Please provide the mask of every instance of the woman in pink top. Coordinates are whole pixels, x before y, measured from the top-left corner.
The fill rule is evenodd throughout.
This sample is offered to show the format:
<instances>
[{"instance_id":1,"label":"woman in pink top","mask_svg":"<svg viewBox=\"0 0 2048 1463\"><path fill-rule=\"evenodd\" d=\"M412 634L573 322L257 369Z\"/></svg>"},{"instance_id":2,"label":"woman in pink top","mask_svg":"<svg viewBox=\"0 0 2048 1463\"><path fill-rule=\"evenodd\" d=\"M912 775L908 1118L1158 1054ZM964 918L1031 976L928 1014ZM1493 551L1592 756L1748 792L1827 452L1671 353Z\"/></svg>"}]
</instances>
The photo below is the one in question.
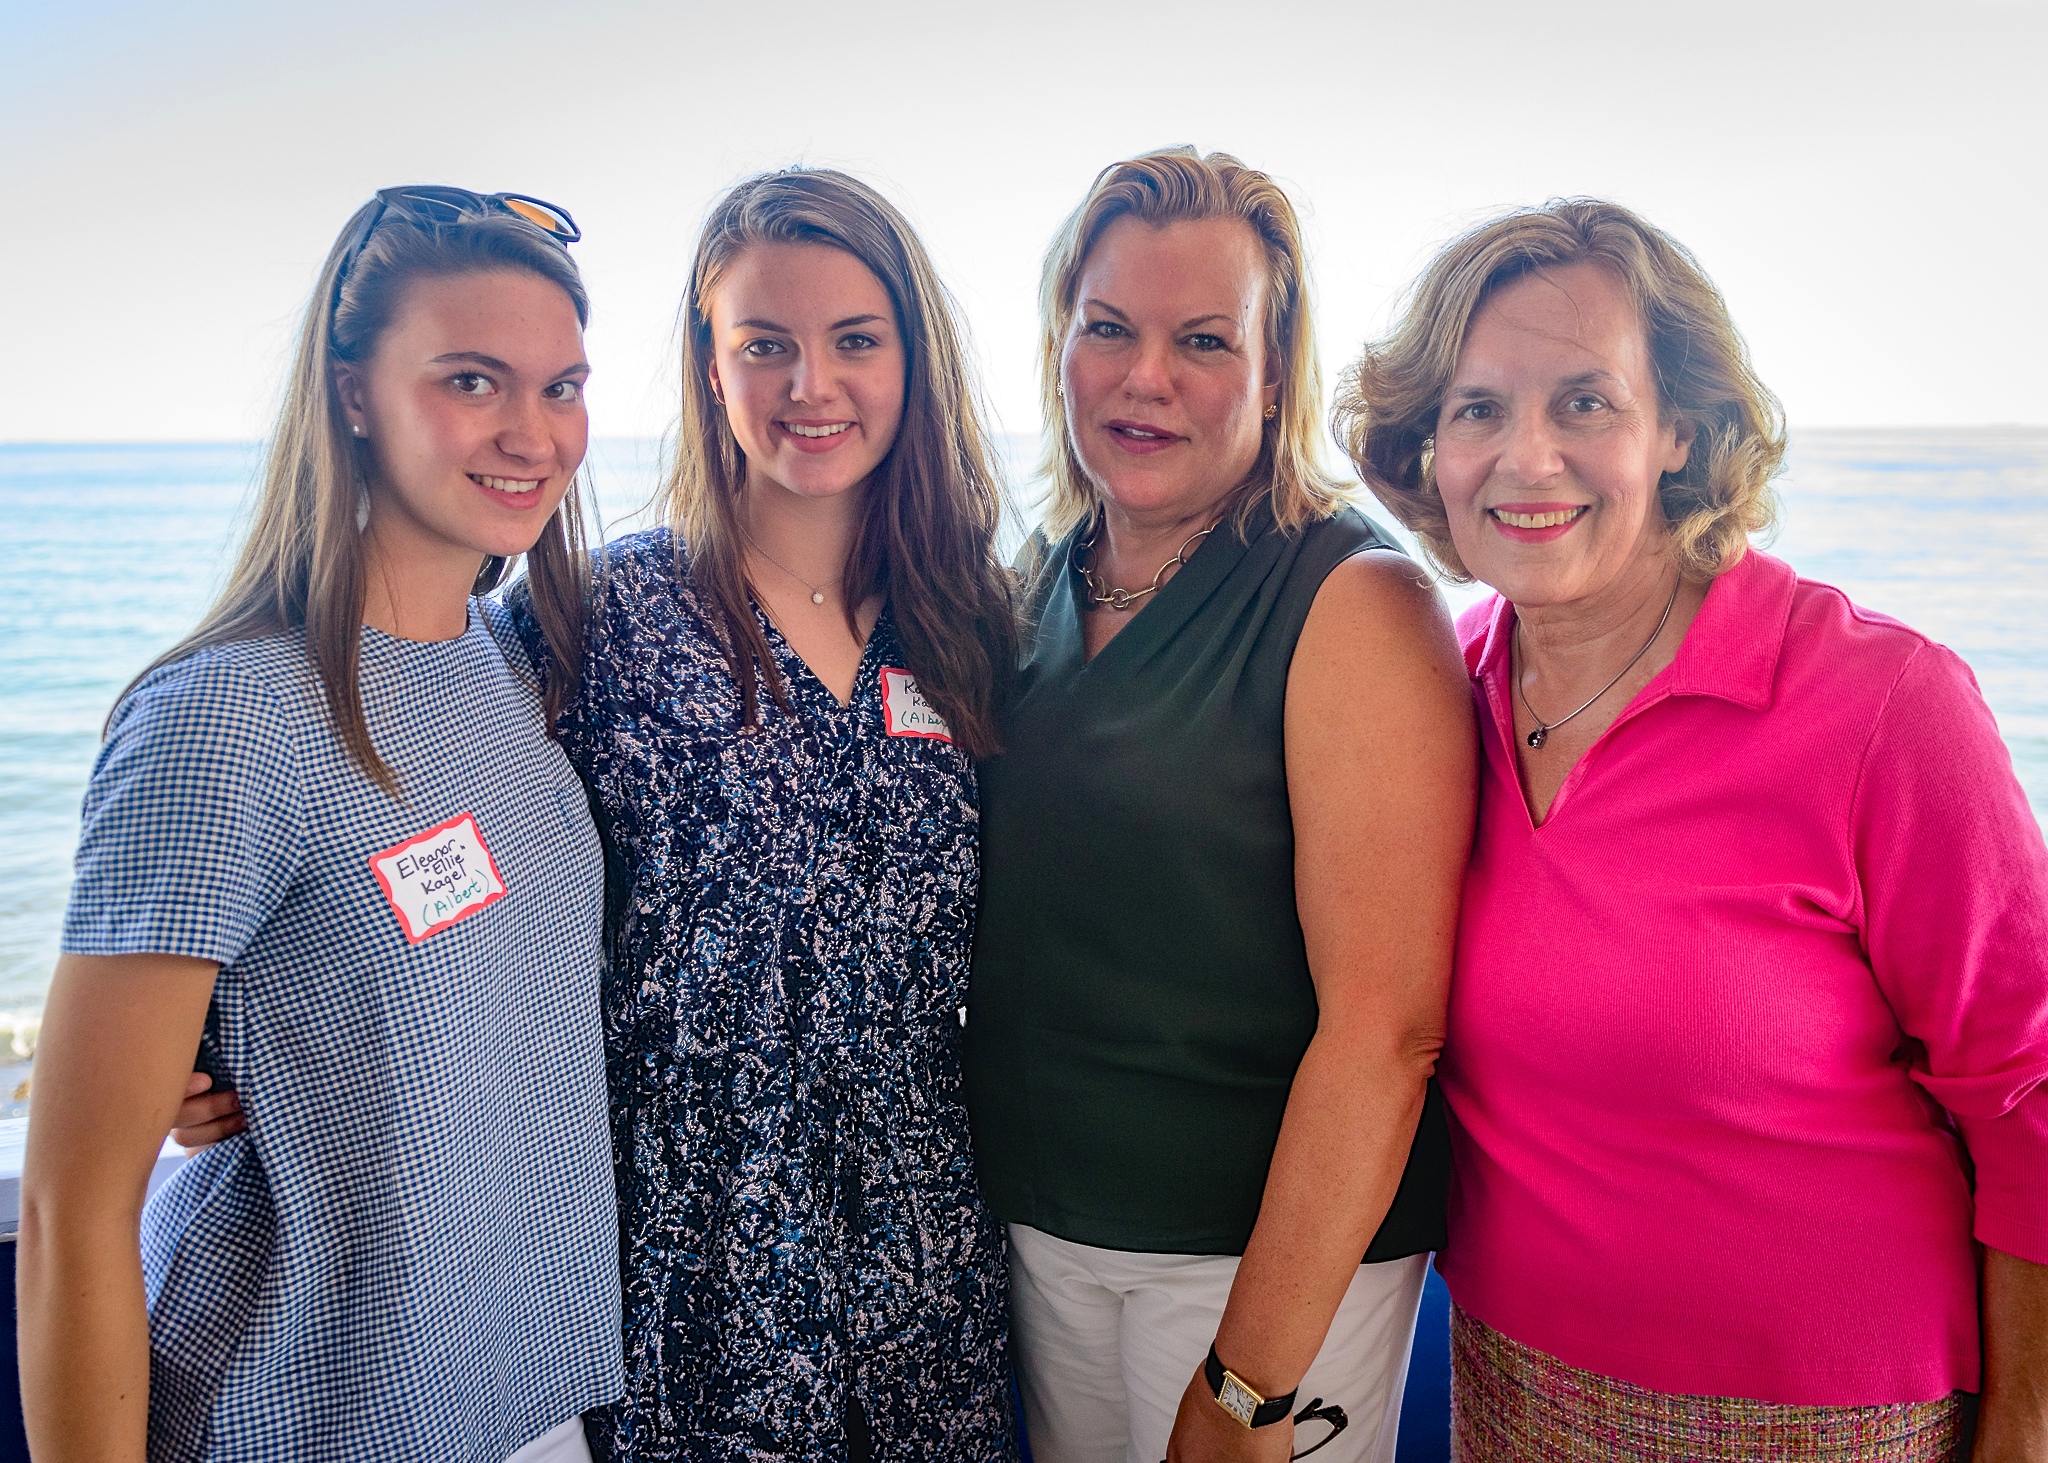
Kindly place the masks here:
<instances>
[{"instance_id":1,"label":"woman in pink top","mask_svg":"<svg viewBox=\"0 0 2048 1463\"><path fill-rule=\"evenodd\" d=\"M1946 649L1747 546L1772 520L1783 429L1713 286L1682 248L1619 206L1577 200L1502 218L1456 241L1426 272L1392 338L1368 348L1339 401L1338 420L1360 473L1448 573L1498 590L1460 624L1484 739L1480 825L1465 892L1443 1077L1458 1165L1443 1270L1452 1293L1456 1448L1461 1459L2042 1459L2048 1451L2048 854L1969 669Z\"/></svg>"}]
</instances>

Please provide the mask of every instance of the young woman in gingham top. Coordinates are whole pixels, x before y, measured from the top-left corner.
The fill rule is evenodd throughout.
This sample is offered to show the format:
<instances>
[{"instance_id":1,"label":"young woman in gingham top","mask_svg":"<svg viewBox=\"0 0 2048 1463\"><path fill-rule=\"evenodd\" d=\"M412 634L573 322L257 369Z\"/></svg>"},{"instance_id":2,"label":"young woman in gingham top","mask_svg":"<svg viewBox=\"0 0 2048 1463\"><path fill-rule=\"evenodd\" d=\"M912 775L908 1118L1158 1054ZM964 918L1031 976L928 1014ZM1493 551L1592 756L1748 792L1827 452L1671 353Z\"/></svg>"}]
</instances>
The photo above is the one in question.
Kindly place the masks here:
<instances>
[{"instance_id":1,"label":"young woman in gingham top","mask_svg":"<svg viewBox=\"0 0 2048 1463\"><path fill-rule=\"evenodd\" d=\"M449 189L390 189L363 208L330 253L305 325L251 536L223 596L202 625L135 682L117 705L89 789L62 959L48 998L24 1178L18 1274L24 1415L37 1458L192 1460L401 1457L587 1459L579 1415L622 1391L598 1018L603 857L575 773L552 740L530 674L510 668L479 600L508 556L530 551L532 603L559 645L583 612L571 484L585 449L583 288L566 251L575 226L557 210ZM191 1162L143 1209L144 1185L198 1048L209 1076L238 1090L247 1126Z\"/></svg>"}]
</instances>

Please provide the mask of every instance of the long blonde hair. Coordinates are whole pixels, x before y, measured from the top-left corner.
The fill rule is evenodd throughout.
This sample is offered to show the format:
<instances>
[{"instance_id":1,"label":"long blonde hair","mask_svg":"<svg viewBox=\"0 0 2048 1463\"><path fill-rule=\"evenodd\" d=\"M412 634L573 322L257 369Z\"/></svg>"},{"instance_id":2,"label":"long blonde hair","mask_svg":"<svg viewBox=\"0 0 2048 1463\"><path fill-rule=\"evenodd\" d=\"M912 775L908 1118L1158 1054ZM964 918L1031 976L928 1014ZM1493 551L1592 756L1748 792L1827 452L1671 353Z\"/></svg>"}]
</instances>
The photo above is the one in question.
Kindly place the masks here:
<instances>
[{"instance_id":1,"label":"long blonde hair","mask_svg":"<svg viewBox=\"0 0 2048 1463\"><path fill-rule=\"evenodd\" d=\"M906 401L896 439L873 474L841 586L852 631L854 608L876 593L886 593L907 664L963 749L978 757L998 750L1000 703L1015 670L1016 630L1009 580L994 550L1003 499L970 377L954 306L909 223L871 187L835 170L794 168L747 178L718 201L703 227L682 312L682 406L678 448L666 491L671 522L688 553L691 577L712 608L741 697L742 724L757 725L760 678L780 706L789 703L753 609L742 545L741 501L746 479L746 461L711 387L711 301L721 277L744 249L762 243L809 243L840 249L865 265L888 290L907 349Z\"/></svg>"},{"instance_id":2,"label":"long blonde hair","mask_svg":"<svg viewBox=\"0 0 2048 1463\"><path fill-rule=\"evenodd\" d=\"M371 485L370 445L349 433L335 377L336 363L366 363L399 309L406 286L419 278L510 271L527 272L562 287L585 324L589 303L576 266L563 249L532 224L506 215L435 224L394 212L383 213L342 277L345 256L380 205L374 199L351 217L327 257L305 314L249 531L224 589L195 628L136 678L211 646L301 629L340 741L368 777L396 798L398 780L373 743L362 703L358 664L368 568L358 514ZM574 483L527 556L535 613L547 640L546 709L550 726L577 686L586 609L587 573L579 493Z\"/></svg>"},{"instance_id":3,"label":"long blonde hair","mask_svg":"<svg viewBox=\"0 0 2048 1463\"><path fill-rule=\"evenodd\" d=\"M1272 178L1225 153L1200 154L1190 146L1160 149L1105 168L1054 237L1043 264L1040 289L1040 387L1045 439L1041 471L1052 482L1043 531L1055 542L1099 507L1099 495L1073 444L1061 384L1061 363L1086 259L1111 223L1129 217L1153 227L1231 217L1249 224L1259 242L1267 267L1265 350L1281 366L1276 416L1266 424L1261 452L1234 504L1241 516L1262 501L1270 503L1275 522L1285 531L1327 516L1341 504L1339 484L1318 462L1322 430L1321 378L1312 325L1308 272L1298 219L1289 198Z\"/></svg>"},{"instance_id":4,"label":"long blonde hair","mask_svg":"<svg viewBox=\"0 0 2048 1463\"><path fill-rule=\"evenodd\" d=\"M1579 197L1506 214L1476 227L1447 245L1422 272L1391 335L1368 345L1340 383L1333 409L1333 428L1369 489L1420 540L1427 556L1446 577L1462 583L1471 579L1451 540L1447 512L1433 476L1433 442L1440 410L1473 316L1502 286L1538 270L1588 261L1605 270L1629 292L1642 321L1655 377L1660 416L1690 421L1696 433L1686 466L1663 477L1658 491L1681 572L1696 580L1711 578L1740 560L1751 536L1773 525L1778 503L1771 484L1787 451L1782 409L1755 373L1721 294L1685 247L1620 204Z\"/></svg>"}]
</instances>

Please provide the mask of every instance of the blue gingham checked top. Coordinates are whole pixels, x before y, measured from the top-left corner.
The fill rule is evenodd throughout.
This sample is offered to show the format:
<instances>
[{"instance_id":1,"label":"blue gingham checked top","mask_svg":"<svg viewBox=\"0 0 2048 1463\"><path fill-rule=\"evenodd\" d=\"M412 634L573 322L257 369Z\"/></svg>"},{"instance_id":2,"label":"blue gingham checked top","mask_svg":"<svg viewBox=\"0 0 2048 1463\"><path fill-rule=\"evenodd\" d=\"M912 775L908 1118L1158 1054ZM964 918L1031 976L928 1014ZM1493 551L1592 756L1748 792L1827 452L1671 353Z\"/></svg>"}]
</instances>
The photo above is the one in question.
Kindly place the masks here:
<instances>
[{"instance_id":1,"label":"blue gingham checked top","mask_svg":"<svg viewBox=\"0 0 2048 1463\"><path fill-rule=\"evenodd\" d=\"M142 1235L152 1350L149 1453L152 1460L503 1459L540 1433L622 1392L617 1258L599 1016L603 860L578 778L542 729L536 697L475 608L466 634L448 643L405 642L365 629L361 673L369 728L406 790L403 805L377 789L341 749L297 633L209 648L149 676L120 706L89 787L63 947L84 954L168 953L222 963L206 1027L205 1063L239 1089L249 1129L188 1162L146 1208ZM506 893L415 944L373 873L371 857L463 813L471 814Z\"/></svg>"}]
</instances>

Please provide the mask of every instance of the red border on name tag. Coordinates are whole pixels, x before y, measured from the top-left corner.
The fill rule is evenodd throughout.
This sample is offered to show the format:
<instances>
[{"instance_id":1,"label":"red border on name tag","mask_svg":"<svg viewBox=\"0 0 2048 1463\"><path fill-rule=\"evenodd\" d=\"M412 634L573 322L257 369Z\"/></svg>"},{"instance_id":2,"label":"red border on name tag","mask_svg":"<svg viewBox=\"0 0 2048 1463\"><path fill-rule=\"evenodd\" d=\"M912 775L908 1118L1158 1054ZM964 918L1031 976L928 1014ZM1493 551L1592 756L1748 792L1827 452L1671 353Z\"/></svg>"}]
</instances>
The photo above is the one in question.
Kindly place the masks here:
<instances>
[{"instance_id":1,"label":"red border on name tag","mask_svg":"<svg viewBox=\"0 0 2048 1463\"><path fill-rule=\"evenodd\" d=\"M915 675L907 669L885 665L879 672L886 731L890 737L916 737L939 740L952 745L953 740L948 731L927 731L898 727L890 700L890 676L901 677L915 688ZM930 707L921 692L916 692L920 700ZM934 716L939 715L933 707ZM942 717L939 724L944 725Z\"/></svg>"},{"instance_id":2,"label":"red border on name tag","mask_svg":"<svg viewBox=\"0 0 2048 1463\"><path fill-rule=\"evenodd\" d=\"M418 944L478 913L506 896L509 891L473 813L462 812L429 829L406 838L370 856L369 865L397 919L402 933L409 943ZM477 845L484 853L496 890L482 900L435 924L415 936L399 904L397 894L379 865L379 861L413 845L427 841L464 823L470 823Z\"/></svg>"}]
</instances>

